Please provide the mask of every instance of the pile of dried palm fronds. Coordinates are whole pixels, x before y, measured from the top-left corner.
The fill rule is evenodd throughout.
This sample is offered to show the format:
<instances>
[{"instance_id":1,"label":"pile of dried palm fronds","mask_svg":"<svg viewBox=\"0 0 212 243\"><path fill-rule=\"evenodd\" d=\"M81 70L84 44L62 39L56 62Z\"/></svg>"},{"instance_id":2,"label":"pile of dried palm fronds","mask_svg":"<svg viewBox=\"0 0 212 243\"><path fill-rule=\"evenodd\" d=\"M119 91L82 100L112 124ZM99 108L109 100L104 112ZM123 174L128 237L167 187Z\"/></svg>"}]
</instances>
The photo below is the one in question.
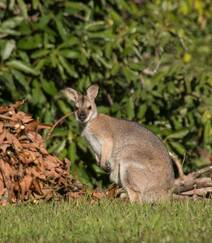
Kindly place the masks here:
<instances>
[{"instance_id":1,"label":"pile of dried palm fronds","mask_svg":"<svg viewBox=\"0 0 212 243\"><path fill-rule=\"evenodd\" d=\"M49 128L50 126L40 124L38 121L33 120L31 116L17 109L25 102L19 101L14 104L7 106L0 106L0 204L4 205L11 202L16 202L29 200L36 201L41 199L48 200L52 198L63 198L66 196L74 195L74 192L82 192L82 185L69 175L70 160L61 161L57 158L49 154L45 147L44 142L41 136L38 132L40 129Z\"/></svg>"}]
</instances>

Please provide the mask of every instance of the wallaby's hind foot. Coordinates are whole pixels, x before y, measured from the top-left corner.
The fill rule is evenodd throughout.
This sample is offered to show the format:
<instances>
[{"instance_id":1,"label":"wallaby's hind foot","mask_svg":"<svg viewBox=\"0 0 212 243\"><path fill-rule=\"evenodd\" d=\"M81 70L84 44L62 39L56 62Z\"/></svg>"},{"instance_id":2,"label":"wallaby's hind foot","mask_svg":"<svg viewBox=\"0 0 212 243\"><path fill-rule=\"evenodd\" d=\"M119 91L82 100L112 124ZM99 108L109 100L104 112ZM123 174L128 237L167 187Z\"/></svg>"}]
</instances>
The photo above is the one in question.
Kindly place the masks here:
<instances>
[{"instance_id":1,"label":"wallaby's hind foot","mask_svg":"<svg viewBox=\"0 0 212 243\"><path fill-rule=\"evenodd\" d=\"M130 202L140 202L141 201L140 198L140 192L139 191L135 191L130 188L131 187L126 187L126 189Z\"/></svg>"}]
</instances>

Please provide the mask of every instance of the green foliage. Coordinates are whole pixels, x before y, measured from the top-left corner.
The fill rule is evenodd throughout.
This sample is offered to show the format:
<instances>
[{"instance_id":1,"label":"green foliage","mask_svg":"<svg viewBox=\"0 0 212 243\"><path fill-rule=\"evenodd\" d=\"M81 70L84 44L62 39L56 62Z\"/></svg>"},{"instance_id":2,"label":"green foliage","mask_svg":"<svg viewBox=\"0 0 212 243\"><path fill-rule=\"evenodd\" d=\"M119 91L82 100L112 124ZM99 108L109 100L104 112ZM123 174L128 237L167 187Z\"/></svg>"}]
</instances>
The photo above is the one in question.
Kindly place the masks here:
<instances>
[{"instance_id":1,"label":"green foliage","mask_svg":"<svg viewBox=\"0 0 212 243\"><path fill-rule=\"evenodd\" d=\"M51 1L34 0L29 2L21 0L15 1L2 0L0 4L0 8L5 11L0 11L0 103L12 102L17 99L28 98L28 104L23 108L45 123L53 123L60 117L74 109L60 96L60 90L67 86L71 86L83 92L92 83L99 83L101 91L97 101L100 111L115 116L137 121L144 124L161 137L170 150L174 151L182 160L185 156L185 168L187 169L208 163L207 156L200 156L212 152L212 74L211 70L212 40L211 28L212 24L212 7L209 0L185 0L175 1L163 0L143 1L109 0L71 1L65 0ZM60 158L69 157L72 161L72 172L80 176L83 181L89 185L103 184L105 174L94 163L94 159L90 153L84 140L78 136L80 132L74 118L70 117L63 125L55 129L51 140L47 142L49 151L56 153Z\"/></svg>"}]
</instances>

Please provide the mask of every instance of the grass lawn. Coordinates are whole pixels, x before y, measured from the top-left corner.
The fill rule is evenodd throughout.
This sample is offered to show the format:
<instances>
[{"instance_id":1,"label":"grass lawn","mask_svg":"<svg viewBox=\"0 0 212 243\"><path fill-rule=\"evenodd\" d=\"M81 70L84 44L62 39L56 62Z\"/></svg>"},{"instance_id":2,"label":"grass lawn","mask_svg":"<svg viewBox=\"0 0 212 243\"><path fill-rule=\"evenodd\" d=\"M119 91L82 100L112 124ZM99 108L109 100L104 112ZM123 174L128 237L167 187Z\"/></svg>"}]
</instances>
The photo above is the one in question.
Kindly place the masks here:
<instances>
[{"instance_id":1,"label":"grass lawn","mask_svg":"<svg viewBox=\"0 0 212 243\"><path fill-rule=\"evenodd\" d=\"M91 204L89 200L81 199L80 200L71 202L58 202L44 203L36 205L29 204L17 206L0 207L0 242L181 242L185 243L192 242L212 242L212 201L197 201L175 202L159 205L146 205L132 204L118 200L108 200L104 199L98 202Z\"/></svg>"}]
</instances>

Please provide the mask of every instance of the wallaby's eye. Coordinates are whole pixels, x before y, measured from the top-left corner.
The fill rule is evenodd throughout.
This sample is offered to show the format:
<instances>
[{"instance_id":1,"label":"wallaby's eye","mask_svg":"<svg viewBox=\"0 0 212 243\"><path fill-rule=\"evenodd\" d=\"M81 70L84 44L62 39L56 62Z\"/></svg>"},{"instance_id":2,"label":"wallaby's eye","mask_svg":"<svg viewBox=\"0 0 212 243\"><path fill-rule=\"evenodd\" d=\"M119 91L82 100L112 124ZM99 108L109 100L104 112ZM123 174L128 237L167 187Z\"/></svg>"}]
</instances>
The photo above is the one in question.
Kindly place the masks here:
<instances>
[{"instance_id":1,"label":"wallaby's eye","mask_svg":"<svg viewBox=\"0 0 212 243\"><path fill-rule=\"evenodd\" d=\"M87 109L90 110L91 110L91 106L88 106Z\"/></svg>"}]
</instances>

